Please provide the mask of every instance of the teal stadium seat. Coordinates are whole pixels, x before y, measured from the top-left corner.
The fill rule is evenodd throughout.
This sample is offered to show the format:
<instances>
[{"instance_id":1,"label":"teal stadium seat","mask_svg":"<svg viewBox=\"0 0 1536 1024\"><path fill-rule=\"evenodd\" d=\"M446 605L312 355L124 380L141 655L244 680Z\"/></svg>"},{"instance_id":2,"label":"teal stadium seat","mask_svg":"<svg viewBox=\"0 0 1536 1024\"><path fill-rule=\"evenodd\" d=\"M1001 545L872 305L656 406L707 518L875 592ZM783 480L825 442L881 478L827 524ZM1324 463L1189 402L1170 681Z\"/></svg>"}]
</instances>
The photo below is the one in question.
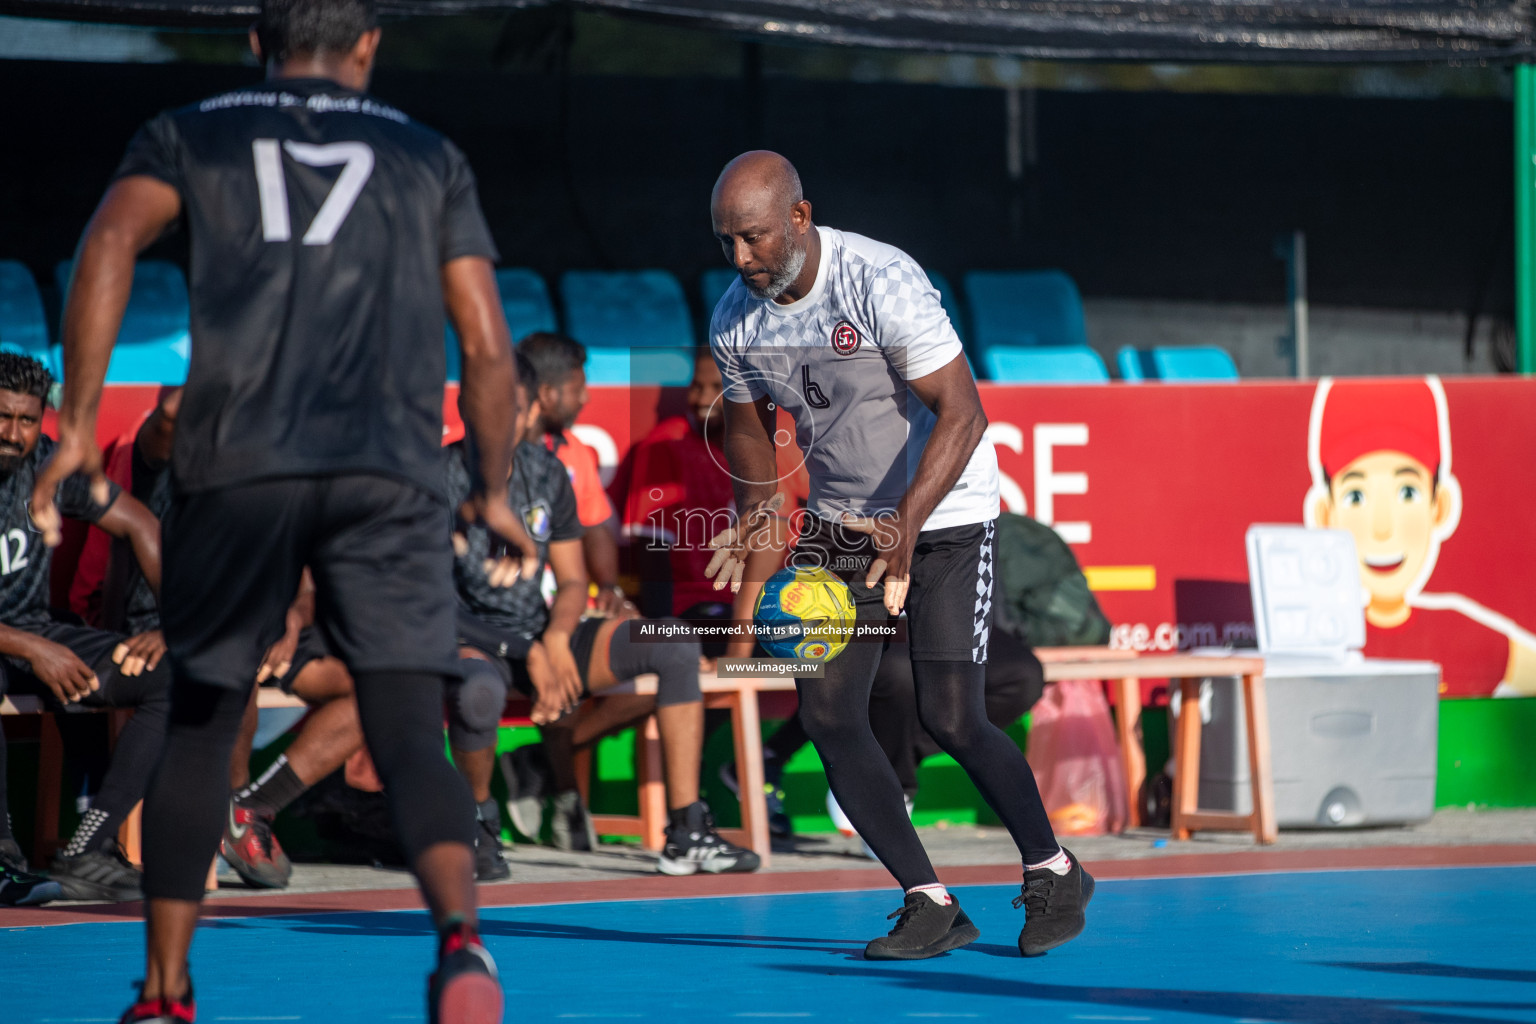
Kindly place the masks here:
<instances>
[{"instance_id":1,"label":"teal stadium seat","mask_svg":"<svg viewBox=\"0 0 1536 1024\"><path fill-rule=\"evenodd\" d=\"M674 349L593 347L587 349L586 377L589 384L600 385L622 385L639 384L685 386L691 382L693 367L691 351Z\"/></svg>"},{"instance_id":2,"label":"teal stadium seat","mask_svg":"<svg viewBox=\"0 0 1536 1024\"><path fill-rule=\"evenodd\" d=\"M0 261L0 349L30 356L44 363L55 376L60 372L50 348L45 314L38 288L30 272L19 261Z\"/></svg>"},{"instance_id":3,"label":"teal stadium seat","mask_svg":"<svg viewBox=\"0 0 1536 1024\"><path fill-rule=\"evenodd\" d=\"M704 322L707 326L719 301L734 280L738 279L739 275L734 269L724 268L714 268L705 271L700 275L699 286Z\"/></svg>"},{"instance_id":4,"label":"teal stadium seat","mask_svg":"<svg viewBox=\"0 0 1536 1024\"><path fill-rule=\"evenodd\" d=\"M135 268L132 289L106 376L107 383L178 385L185 382L190 361L189 302L187 286L180 268L168 261L140 261ZM55 274L61 293L66 292L73 260L65 260L56 265Z\"/></svg>"},{"instance_id":5,"label":"teal stadium seat","mask_svg":"<svg viewBox=\"0 0 1536 1024\"><path fill-rule=\"evenodd\" d=\"M985 353L995 346L1087 346L1087 340L1081 296L1071 278L1060 270L1036 271L973 271L966 274L964 282L970 313L968 328L972 350L985 359Z\"/></svg>"},{"instance_id":6,"label":"teal stadium seat","mask_svg":"<svg viewBox=\"0 0 1536 1024\"><path fill-rule=\"evenodd\" d=\"M983 354L984 367L990 379L997 382L1018 383L1101 383L1109 380L1109 374L1101 357L1088 346L991 346Z\"/></svg>"},{"instance_id":7,"label":"teal stadium seat","mask_svg":"<svg viewBox=\"0 0 1536 1024\"><path fill-rule=\"evenodd\" d=\"M690 313L681 285L671 273L661 270L637 270L633 271L567 271L559 281L566 332L588 348L654 348L692 350L694 339Z\"/></svg>"},{"instance_id":8,"label":"teal stadium seat","mask_svg":"<svg viewBox=\"0 0 1536 1024\"><path fill-rule=\"evenodd\" d=\"M537 271L527 268L504 268L496 271L496 279L504 314L514 343L532 333L558 330L556 317L550 294L542 277ZM460 381L462 370L460 348L456 333L450 323L446 329L447 380Z\"/></svg>"},{"instance_id":9,"label":"teal stadium seat","mask_svg":"<svg viewBox=\"0 0 1536 1024\"><path fill-rule=\"evenodd\" d=\"M1203 381L1235 381L1240 379L1238 371L1230 355L1222 348L1215 346L1156 347L1142 351L1126 345L1118 351L1116 359L1121 378L1127 381L1155 380L1196 382Z\"/></svg>"}]
</instances>

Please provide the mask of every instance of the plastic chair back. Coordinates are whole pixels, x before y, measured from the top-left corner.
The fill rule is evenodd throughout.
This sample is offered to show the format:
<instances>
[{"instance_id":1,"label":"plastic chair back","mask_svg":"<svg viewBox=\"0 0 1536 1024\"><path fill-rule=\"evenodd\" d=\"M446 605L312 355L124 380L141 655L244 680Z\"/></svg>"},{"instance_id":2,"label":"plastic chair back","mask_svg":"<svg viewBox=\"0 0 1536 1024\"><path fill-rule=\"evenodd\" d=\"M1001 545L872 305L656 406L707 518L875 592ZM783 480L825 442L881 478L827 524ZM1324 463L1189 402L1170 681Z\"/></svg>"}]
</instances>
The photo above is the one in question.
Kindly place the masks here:
<instances>
[{"instance_id":1,"label":"plastic chair back","mask_svg":"<svg viewBox=\"0 0 1536 1024\"><path fill-rule=\"evenodd\" d=\"M1102 359L1094 350L1085 346L1053 346L1045 347L993 346L984 351L983 360L989 379L999 382L1022 383L1100 383L1108 381L1109 375Z\"/></svg>"},{"instance_id":2,"label":"plastic chair back","mask_svg":"<svg viewBox=\"0 0 1536 1024\"><path fill-rule=\"evenodd\" d=\"M106 376L107 383L125 383L177 385L185 382L190 361L189 300L187 285L179 267L168 261L140 261L135 268L132 289ZM66 292L73 260L66 260L57 265L55 274L61 292Z\"/></svg>"},{"instance_id":3,"label":"plastic chair back","mask_svg":"<svg viewBox=\"0 0 1536 1024\"><path fill-rule=\"evenodd\" d=\"M681 286L673 275L663 270L630 271L570 271L561 276L560 289L567 333L588 348L657 348L692 349L694 340L690 314Z\"/></svg>"},{"instance_id":4,"label":"plastic chair back","mask_svg":"<svg viewBox=\"0 0 1536 1024\"><path fill-rule=\"evenodd\" d=\"M982 353L994 346L1087 346L1087 339L1081 297L1071 278L1060 270L1036 271L972 271L965 276L964 282L970 310L969 335L977 352Z\"/></svg>"}]
</instances>

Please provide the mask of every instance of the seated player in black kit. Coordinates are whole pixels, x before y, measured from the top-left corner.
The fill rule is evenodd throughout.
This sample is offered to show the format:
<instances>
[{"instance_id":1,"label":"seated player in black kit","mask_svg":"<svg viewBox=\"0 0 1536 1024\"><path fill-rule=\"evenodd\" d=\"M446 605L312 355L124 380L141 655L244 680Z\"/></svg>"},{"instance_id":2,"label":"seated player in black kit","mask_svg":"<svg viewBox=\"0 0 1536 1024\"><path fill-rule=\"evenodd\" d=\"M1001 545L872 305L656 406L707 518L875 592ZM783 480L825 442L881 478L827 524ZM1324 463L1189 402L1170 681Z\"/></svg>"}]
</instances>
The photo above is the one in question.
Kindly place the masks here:
<instances>
[{"instance_id":1,"label":"seated player in black kit","mask_svg":"<svg viewBox=\"0 0 1536 1024\"><path fill-rule=\"evenodd\" d=\"M38 467L52 454L56 443L41 432L42 414L53 380L36 359L0 351L0 507L5 517L0 527L0 650L5 659L0 691L40 694L57 707L117 707L138 709L119 737L110 767L88 812L50 871L64 898L83 900L131 900L141 898L139 874L116 847L116 829L145 793L165 730L170 676L159 631L131 636L53 620L49 611L50 550L42 542L28 511ZM147 580L157 586L161 569L158 521L142 504L113 487L95 496L86 476L68 476L57 490L57 506L65 516L94 523L111 535L128 540Z\"/></svg>"},{"instance_id":2,"label":"seated player in black kit","mask_svg":"<svg viewBox=\"0 0 1536 1024\"><path fill-rule=\"evenodd\" d=\"M362 742L355 697L345 664L332 655L315 627L315 584L306 570L297 597L286 613L284 635L268 649L256 674L256 684L275 685L312 706L291 746L254 782L250 779L249 758L258 722L256 690L252 694L230 764L231 801L219 853L248 886L283 889L289 882L292 866L272 830L274 816L307 788L337 769ZM135 430L129 443L127 475L115 478L158 518L164 518L171 505L172 484L170 467L183 388L164 388L151 412ZM159 605L153 592L123 543L113 543L98 600L83 602L98 607L102 625L135 635L160 629Z\"/></svg>"},{"instance_id":3,"label":"seated player in black kit","mask_svg":"<svg viewBox=\"0 0 1536 1024\"><path fill-rule=\"evenodd\" d=\"M507 497L554 574L558 586L552 606L546 606L536 577L502 588L486 569L492 543L485 529L471 527L457 553L454 574L459 600L459 638L463 681L449 688L450 740L454 758L482 805L482 818L495 811L488 784L494 765L495 730L510 685L535 699L534 721L547 724L574 708L581 698L647 672L659 676L655 705L663 749L669 816L666 843L658 862L660 872L676 875L752 871L760 865L757 855L724 841L715 830L707 806L697 797L703 733L703 709L698 679L700 647L692 636L650 641L636 633L637 617L582 618L589 588L576 501L567 472L557 457L535 442L540 413L533 369L519 353L519 386L515 389L514 466ZM468 493L470 452L463 442L449 448L448 489L452 502ZM683 627L679 620L657 620L656 626Z\"/></svg>"}]
</instances>

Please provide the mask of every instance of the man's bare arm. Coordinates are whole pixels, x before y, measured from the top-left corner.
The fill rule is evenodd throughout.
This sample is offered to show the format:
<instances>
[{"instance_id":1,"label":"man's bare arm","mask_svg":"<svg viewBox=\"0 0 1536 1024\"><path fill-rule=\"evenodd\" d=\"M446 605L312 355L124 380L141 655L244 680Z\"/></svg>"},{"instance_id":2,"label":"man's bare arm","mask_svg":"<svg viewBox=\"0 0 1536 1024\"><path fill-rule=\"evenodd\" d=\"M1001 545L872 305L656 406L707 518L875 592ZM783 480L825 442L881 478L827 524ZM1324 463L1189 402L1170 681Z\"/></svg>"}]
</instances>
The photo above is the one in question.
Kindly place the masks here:
<instances>
[{"instance_id":1,"label":"man's bare arm","mask_svg":"<svg viewBox=\"0 0 1536 1024\"><path fill-rule=\"evenodd\" d=\"M140 427L135 436L135 447L140 458L150 467L158 470L170 461L172 454L176 421L184 387L179 386L162 389L155 409Z\"/></svg>"},{"instance_id":2,"label":"man's bare arm","mask_svg":"<svg viewBox=\"0 0 1536 1024\"><path fill-rule=\"evenodd\" d=\"M910 485L898 504L894 519L861 518L848 526L872 534L878 554L870 563L864 583L871 588L884 579L884 604L891 616L901 612L910 583L910 564L915 541L929 515L956 483L988 426L973 377L963 355L957 355L949 364L925 376L907 381L908 387L938 418L920 457Z\"/></svg>"},{"instance_id":3,"label":"man's bare arm","mask_svg":"<svg viewBox=\"0 0 1536 1024\"><path fill-rule=\"evenodd\" d=\"M518 384L510 337L490 261L481 257L461 257L444 264L441 274L445 305L459 337L462 360L460 405L476 461L469 467L474 481L467 511L497 535L519 548L522 558L517 576L531 577L540 569L537 549L506 502L506 485L512 464L513 390Z\"/></svg>"},{"instance_id":4,"label":"man's bare arm","mask_svg":"<svg viewBox=\"0 0 1536 1024\"><path fill-rule=\"evenodd\" d=\"M61 523L53 499L62 480L78 471L92 476L93 492L100 501L107 500L106 482L95 437L97 414L110 357L131 291L134 265L139 253L162 235L181 213L181 201L175 188L148 176L131 176L117 181L108 190L86 228L76 256L63 316L64 388L59 418L59 444L52 457L37 475L32 502L33 517L49 546L59 543Z\"/></svg>"},{"instance_id":5,"label":"man's bare arm","mask_svg":"<svg viewBox=\"0 0 1536 1024\"><path fill-rule=\"evenodd\" d=\"M769 499L777 491L777 467L776 450L772 439L776 418L773 403L769 397L763 396L747 404L724 399L725 429L724 447L732 476L732 481L738 512L743 514L755 505Z\"/></svg>"},{"instance_id":6,"label":"man's bare arm","mask_svg":"<svg viewBox=\"0 0 1536 1024\"><path fill-rule=\"evenodd\" d=\"M738 515L736 524L712 538L710 544L716 551L705 571L717 590L729 586L734 595L740 593L750 551L757 549L763 532L785 499L785 493L778 489L776 452L771 436L776 416L774 404L766 395L750 403L725 402L725 448L732 477Z\"/></svg>"},{"instance_id":7,"label":"man's bare arm","mask_svg":"<svg viewBox=\"0 0 1536 1024\"><path fill-rule=\"evenodd\" d=\"M160 522L149 509L129 494L121 493L95 524L113 537L126 540L130 543L141 571L155 594L159 594L161 577Z\"/></svg>"},{"instance_id":8,"label":"man's bare arm","mask_svg":"<svg viewBox=\"0 0 1536 1024\"><path fill-rule=\"evenodd\" d=\"M898 506L898 516L917 531L959 479L986 430L987 421L974 380L964 356L959 355L947 365L923 377L907 381L908 387L936 415L937 420L925 446L912 481Z\"/></svg>"},{"instance_id":9,"label":"man's bare arm","mask_svg":"<svg viewBox=\"0 0 1536 1024\"><path fill-rule=\"evenodd\" d=\"M549 548L549 564L556 581L556 591L550 606L550 616L545 635L554 634L568 641L581 619L587 603L589 581L580 540L552 542Z\"/></svg>"}]
</instances>

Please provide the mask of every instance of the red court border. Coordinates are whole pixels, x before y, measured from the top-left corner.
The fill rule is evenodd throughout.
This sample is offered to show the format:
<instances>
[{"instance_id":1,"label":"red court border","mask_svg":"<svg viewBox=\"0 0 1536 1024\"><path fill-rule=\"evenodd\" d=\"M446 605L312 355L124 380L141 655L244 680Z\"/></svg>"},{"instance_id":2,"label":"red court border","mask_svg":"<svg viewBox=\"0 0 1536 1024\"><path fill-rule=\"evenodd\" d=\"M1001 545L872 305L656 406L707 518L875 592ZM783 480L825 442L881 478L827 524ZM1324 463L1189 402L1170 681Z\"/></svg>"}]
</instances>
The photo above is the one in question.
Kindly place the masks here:
<instances>
[{"instance_id":1,"label":"red court border","mask_svg":"<svg viewBox=\"0 0 1536 1024\"><path fill-rule=\"evenodd\" d=\"M1215 853L1177 853L1140 859L1085 861L1097 880L1142 879L1278 872L1496 866L1536 866L1536 844L1413 846L1312 850L1256 850ZM883 889L893 887L888 875L875 868L735 875L698 875L682 878L657 875L588 881L492 884L479 886L481 907L514 907L565 903ZM204 919L421 909L422 904L414 888L298 894L272 893L210 900L203 905ZM140 902L81 906L0 909L0 929L142 919ZM940 868L941 879L948 885L1019 884L1020 868L1007 864Z\"/></svg>"}]
</instances>

